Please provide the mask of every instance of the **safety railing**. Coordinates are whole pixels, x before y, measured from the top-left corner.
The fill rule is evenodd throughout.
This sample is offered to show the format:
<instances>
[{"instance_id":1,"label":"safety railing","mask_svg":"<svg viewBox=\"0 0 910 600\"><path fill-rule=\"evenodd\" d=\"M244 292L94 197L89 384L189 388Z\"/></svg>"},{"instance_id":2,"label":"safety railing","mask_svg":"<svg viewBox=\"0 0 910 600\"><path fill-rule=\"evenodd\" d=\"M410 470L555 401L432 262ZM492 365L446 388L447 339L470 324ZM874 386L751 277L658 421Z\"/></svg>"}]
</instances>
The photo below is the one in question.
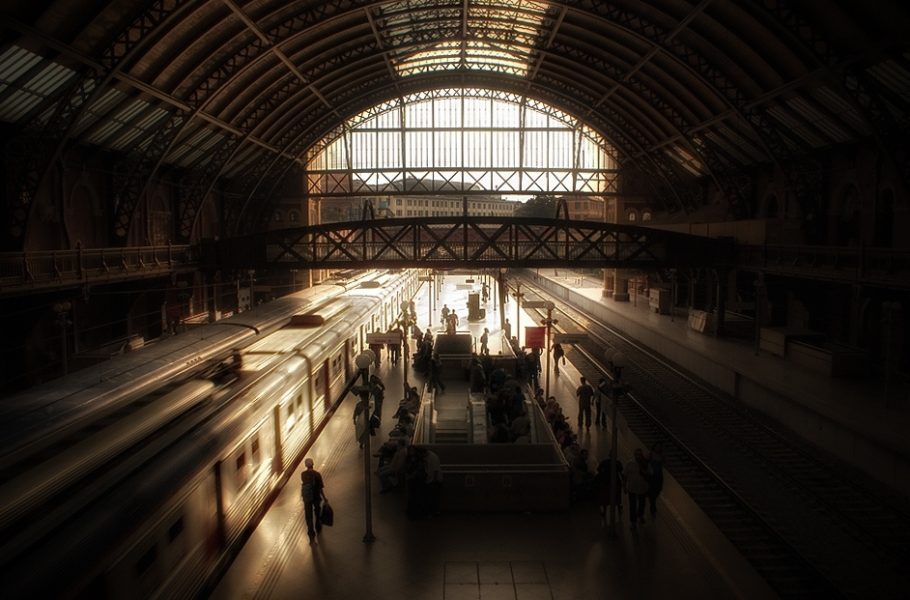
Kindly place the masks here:
<instances>
[{"instance_id":1,"label":"safety railing","mask_svg":"<svg viewBox=\"0 0 910 600\"><path fill-rule=\"evenodd\" d=\"M179 268L194 268L198 262L190 246L186 245L128 247L16 252L0 254L0 295L40 288L48 288L100 281L115 281L138 278L167 273Z\"/></svg>"}]
</instances>

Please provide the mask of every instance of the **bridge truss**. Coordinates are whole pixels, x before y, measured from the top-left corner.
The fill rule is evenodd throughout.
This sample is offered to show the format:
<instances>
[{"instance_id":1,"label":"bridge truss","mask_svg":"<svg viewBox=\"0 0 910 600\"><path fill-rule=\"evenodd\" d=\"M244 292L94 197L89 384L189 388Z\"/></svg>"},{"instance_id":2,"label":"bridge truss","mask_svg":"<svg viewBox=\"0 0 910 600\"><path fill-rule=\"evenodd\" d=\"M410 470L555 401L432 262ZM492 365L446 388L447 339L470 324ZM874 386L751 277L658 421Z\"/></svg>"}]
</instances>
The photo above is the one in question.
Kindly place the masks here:
<instances>
[{"instance_id":1,"label":"bridge truss","mask_svg":"<svg viewBox=\"0 0 910 600\"><path fill-rule=\"evenodd\" d=\"M657 229L588 221L521 217L450 217L440 217L366 220L361 222L336 223L273 231L216 242L214 247L206 250L209 264L239 268L275 267L305 269L360 268L459 268L528 268L562 266L581 268L621 268L654 269L694 266L702 267L722 264L732 259L733 243Z\"/></svg>"}]
</instances>

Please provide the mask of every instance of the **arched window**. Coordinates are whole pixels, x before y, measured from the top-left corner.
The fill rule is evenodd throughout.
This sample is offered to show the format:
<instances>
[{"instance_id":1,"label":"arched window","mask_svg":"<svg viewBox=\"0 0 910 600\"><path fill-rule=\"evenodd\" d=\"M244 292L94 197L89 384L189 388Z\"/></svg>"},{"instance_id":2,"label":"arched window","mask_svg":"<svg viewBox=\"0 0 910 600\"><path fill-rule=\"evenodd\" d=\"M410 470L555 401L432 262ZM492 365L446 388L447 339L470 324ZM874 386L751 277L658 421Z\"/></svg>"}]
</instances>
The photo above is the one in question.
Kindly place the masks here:
<instances>
[{"instance_id":1,"label":"arched window","mask_svg":"<svg viewBox=\"0 0 910 600\"><path fill-rule=\"evenodd\" d=\"M408 94L373 107L349 119L307 150L306 187L320 198L365 195L378 188L391 195L449 194L455 196L465 189L497 196L529 196L541 194L586 196L616 191L618 180L616 151L599 133L579 119L535 98L494 89L452 88ZM473 214L488 214L492 207L488 202L472 201Z\"/></svg>"},{"instance_id":2,"label":"arched window","mask_svg":"<svg viewBox=\"0 0 910 600\"><path fill-rule=\"evenodd\" d=\"M642 220L643 222L650 221L652 218L652 213L648 210L644 210L642 213Z\"/></svg>"},{"instance_id":3,"label":"arched window","mask_svg":"<svg viewBox=\"0 0 910 600\"><path fill-rule=\"evenodd\" d=\"M295 210L292 210L288 212L288 221L292 223L295 223L299 221L299 212Z\"/></svg>"},{"instance_id":4,"label":"arched window","mask_svg":"<svg viewBox=\"0 0 910 600\"><path fill-rule=\"evenodd\" d=\"M275 210L273 214L273 221L278 222L282 222L283 220L283 215L282 211L278 210Z\"/></svg>"},{"instance_id":5,"label":"arched window","mask_svg":"<svg viewBox=\"0 0 910 600\"><path fill-rule=\"evenodd\" d=\"M638 219L638 214L636 210L635 209L631 209L627 211L626 216L626 220L629 222L636 222Z\"/></svg>"}]
</instances>

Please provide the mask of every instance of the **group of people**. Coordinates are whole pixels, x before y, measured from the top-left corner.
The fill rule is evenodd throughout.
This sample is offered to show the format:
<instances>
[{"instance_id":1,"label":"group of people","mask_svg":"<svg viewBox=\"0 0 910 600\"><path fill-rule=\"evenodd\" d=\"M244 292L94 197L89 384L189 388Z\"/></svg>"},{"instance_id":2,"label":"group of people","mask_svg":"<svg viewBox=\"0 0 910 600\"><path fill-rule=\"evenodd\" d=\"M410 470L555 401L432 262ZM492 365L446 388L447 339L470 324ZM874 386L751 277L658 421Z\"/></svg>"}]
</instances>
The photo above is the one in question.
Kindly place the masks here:
<instances>
[{"instance_id":1,"label":"group of people","mask_svg":"<svg viewBox=\"0 0 910 600\"><path fill-rule=\"evenodd\" d=\"M614 505L622 512L622 489L628 495L629 505L629 517L631 529L635 530L640 525L645 524L645 511L648 507L653 522L656 518L657 502L663 487L663 450L661 442L655 442L647 454L640 448L636 449L632 459L623 466L619 461L615 461L615 479L618 485L614 488L611 484L610 459L606 458L599 464L595 480L602 525L606 523L607 508Z\"/></svg>"},{"instance_id":2,"label":"group of people","mask_svg":"<svg viewBox=\"0 0 910 600\"><path fill-rule=\"evenodd\" d=\"M611 395L611 387L606 378L601 377L596 390L582 375L580 379L580 384L576 391L576 396L578 400L578 431L584 426L590 431L592 420L592 408L596 408L596 414L594 420L595 425L606 429L606 399Z\"/></svg>"},{"instance_id":3,"label":"group of people","mask_svg":"<svg viewBox=\"0 0 910 600\"><path fill-rule=\"evenodd\" d=\"M475 354L472 358L469 374L469 389L472 394L483 394L485 398L486 411L488 418L488 441L492 443L529 443L531 423L520 382L501 367L495 367L488 349L479 356Z\"/></svg>"}]
</instances>

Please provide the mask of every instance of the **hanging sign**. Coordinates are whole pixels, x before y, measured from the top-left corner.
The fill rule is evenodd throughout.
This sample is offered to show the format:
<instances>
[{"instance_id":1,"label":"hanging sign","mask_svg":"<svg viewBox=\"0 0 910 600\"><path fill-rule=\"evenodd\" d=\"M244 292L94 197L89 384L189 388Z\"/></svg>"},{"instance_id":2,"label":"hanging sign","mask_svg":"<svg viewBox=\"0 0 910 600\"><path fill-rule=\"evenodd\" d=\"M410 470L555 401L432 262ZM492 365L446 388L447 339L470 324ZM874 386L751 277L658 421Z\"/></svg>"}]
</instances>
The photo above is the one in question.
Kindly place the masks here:
<instances>
[{"instance_id":1,"label":"hanging sign","mask_svg":"<svg viewBox=\"0 0 910 600\"><path fill-rule=\"evenodd\" d=\"M546 327L534 327L525 327L525 346L532 348L542 349L546 347Z\"/></svg>"}]
</instances>

